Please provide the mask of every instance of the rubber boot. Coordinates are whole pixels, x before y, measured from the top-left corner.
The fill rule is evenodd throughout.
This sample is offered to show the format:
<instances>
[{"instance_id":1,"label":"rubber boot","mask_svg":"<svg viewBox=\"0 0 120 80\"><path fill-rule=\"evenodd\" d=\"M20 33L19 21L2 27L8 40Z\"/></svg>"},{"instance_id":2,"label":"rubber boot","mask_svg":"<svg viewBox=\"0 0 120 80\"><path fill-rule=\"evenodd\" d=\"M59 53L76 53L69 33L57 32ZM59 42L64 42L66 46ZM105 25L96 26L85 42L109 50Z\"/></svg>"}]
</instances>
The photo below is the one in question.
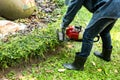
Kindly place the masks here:
<instances>
[{"instance_id":1,"label":"rubber boot","mask_svg":"<svg viewBox=\"0 0 120 80\"><path fill-rule=\"evenodd\" d=\"M84 63L86 62L87 58L85 57L78 56L76 55L80 53L76 53L75 59L73 63L69 63L63 64L64 67L71 70L83 70L84 68Z\"/></svg>"},{"instance_id":2,"label":"rubber boot","mask_svg":"<svg viewBox=\"0 0 120 80\"><path fill-rule=\"evenodd\" d=\"M94 51L94 55L104 60L109 62L110 60L111 62L111 57L112 49L112 45L110 49L107 49L103 48L102 53L96 51L95 53Z\"/></svg>"}]
</instances>

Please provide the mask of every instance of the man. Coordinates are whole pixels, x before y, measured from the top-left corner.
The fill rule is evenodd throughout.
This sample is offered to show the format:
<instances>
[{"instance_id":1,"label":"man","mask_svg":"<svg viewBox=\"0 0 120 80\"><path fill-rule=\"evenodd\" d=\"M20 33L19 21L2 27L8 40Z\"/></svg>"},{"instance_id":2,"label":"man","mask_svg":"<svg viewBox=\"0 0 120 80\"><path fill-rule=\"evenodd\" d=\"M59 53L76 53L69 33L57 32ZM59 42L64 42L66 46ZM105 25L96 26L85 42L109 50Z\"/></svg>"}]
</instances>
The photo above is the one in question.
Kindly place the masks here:
<instances>
[{"instance_id":1,"label":"man","mask_svg":"<svg viewBox=\"0 0 120 80\"><path fill-rule=\"evenodd\" d=\"M81 52L77 52L75 58L74 62L73 63L63 64L64 67L68 69L77 70L82 70L84 69L84 65L87 59L87 58L90 54L93 44L93 39L99 34L100 34L102 41L102 50L101 54L100 52L94 52L95 56L96 56L106 61L110 61L111 59L112 47L111 40L110 31L118 18L120 17L120 0L71 0L71 1L68 8L66 13L64 17L63 16L62 29L64 32L67 26L68 28L68 26L73 20L77 12L81 9L82 5L88 9L92 14L93 12L93 18L92 16L91 20L87 26L84 33L83 38Z\"/></svg>"}]
</instances>

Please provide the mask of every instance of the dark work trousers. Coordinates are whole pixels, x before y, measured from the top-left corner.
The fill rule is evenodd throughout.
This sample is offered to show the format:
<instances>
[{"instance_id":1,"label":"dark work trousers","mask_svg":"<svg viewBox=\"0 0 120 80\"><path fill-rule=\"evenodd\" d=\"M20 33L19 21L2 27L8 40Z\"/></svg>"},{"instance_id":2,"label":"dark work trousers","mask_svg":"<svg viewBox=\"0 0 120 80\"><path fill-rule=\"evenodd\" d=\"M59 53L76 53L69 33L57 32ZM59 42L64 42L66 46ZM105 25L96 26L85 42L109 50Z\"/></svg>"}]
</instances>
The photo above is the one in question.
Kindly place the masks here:
<instances>
[{"instance_id":1,"label":"dark work trousers","mask_svg":"<svg viewBox=\"0 0 120 80\"><path fill-rule=\"evenodd\" d=\"M86 28L83 36L83 39L81 51L78 55L78 56L87 57L89 56L93 45L93 41L95 37L99 34L100 34L102 41L102 46L103 48L107 48L107 49L111 48L111 38L110 31L114 25L116 21L116 19L105 18L103 19L98 20L95 24L91 26Z\"/></svg>"}]
</instances>

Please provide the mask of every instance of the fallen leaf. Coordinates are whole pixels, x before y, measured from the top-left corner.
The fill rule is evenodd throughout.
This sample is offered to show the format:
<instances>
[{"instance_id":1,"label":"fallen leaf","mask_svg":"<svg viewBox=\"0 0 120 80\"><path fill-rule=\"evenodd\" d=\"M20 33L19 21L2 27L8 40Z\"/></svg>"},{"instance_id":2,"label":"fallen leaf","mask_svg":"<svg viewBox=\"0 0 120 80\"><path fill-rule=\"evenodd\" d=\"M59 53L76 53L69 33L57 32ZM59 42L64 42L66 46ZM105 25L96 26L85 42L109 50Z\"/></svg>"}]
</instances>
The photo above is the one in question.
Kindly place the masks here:
<instances>
[{"instance_id":1,"label":"fallen leaf","mask_svg":"<svg viewBox=\"0 0 120 80\"><path fill-rule=\"evenodd\" d=\"M96 64L93 60L92 62L92 65L95 66L96 66Z\"/></svg>"},{"instance_id":2,"label":"fallen leaf","mask_svg":"<svg viewBox=\"0 0 120 80\"><path fill-rule=\"evenodd\" d=\"M68 48L72 48L74 46L71 45L67 45Z\"/></svg>"},{"instance_id":3,"label":"fallen leaf","mask_svg":"<svg viewBox=\"0 0 120 80\"><path fill-rule=\"evenodd\" d=\"M59 72L63 72L67 69L58 69Z\"/></svg>"},{"instance_id":4,"label":"fallen leaf","mask_svg":"<svg viewBox=\"0 0 120 80\"><path fill-rule=\"evenodd\" d=\"M46 70L47 73L51 73L55 71L52 70Z\"/></svg>"},{"instance_id":5,"label":"fallen leaf","mask_svg":"<svg viewBox=\"0 0 120 80\"><path fill-rule=\"evenodd\" d=\"M101 72L103 70L101 69L97 69L97 71Z\"/></svg>"},{"instance_id":6,"label":"fallen leaf","mask_svg":"<svg viewBox=\"0 0 120 80\"><path fill-rule=\"evenodd\" d=\"M118 70L116 69L113 71L116 73L118 73Z\"/></svg>"}]
</instances>

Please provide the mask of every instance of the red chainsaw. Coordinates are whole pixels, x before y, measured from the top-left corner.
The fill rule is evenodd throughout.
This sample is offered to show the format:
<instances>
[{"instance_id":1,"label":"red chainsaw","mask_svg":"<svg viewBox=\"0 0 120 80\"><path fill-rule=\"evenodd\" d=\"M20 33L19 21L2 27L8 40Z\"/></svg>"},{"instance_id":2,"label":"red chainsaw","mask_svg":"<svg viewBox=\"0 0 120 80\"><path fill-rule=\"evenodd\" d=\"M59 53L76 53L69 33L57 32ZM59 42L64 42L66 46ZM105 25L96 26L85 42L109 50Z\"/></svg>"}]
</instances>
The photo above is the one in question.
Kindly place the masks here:
<instances>
[{"instance_id":1,"label":"red chainsaw","mask_svg":"<svg viewBox=\"0 0 120 80\"><path fill-rule=\"evenodd\" d=\"M67 27L65 32L61 31L60 32L57 28L57 34L58 40L62 42L65 41L75 41L82 42L83 35L84 31L84 27L83 29L82 26L69 26ZM95 36L97 37L96 41L95 39L94 42L98 42L99 40L99 36Z\"/></svg>"}]
</instances>

